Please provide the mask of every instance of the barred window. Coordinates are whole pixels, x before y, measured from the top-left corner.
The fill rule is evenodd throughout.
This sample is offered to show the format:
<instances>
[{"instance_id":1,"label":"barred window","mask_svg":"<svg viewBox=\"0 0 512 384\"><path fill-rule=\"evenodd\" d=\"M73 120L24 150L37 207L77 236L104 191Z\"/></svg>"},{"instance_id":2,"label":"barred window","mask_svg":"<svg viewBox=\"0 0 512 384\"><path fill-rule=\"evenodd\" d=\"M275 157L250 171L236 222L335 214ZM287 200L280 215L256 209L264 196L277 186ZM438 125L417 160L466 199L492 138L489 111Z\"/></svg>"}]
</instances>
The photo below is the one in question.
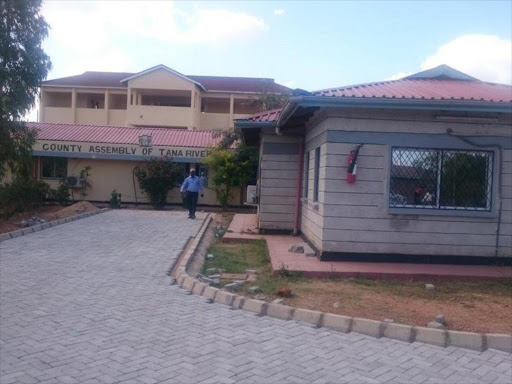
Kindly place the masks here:
<instances>
[{"instance_id":1,"label":"barred window","mask_svg":"<svg viewBox=\"0 0 512 384\"><path fill-rule=\"evenodd\" d=\"M441 150L430 149L392 148L391 175L390 184L389 207L394 208L416 208L450 210L467 210L471 211L482 210L488 211L491 209L493 152L483 151Z\"/></svg>"}]
</instances>

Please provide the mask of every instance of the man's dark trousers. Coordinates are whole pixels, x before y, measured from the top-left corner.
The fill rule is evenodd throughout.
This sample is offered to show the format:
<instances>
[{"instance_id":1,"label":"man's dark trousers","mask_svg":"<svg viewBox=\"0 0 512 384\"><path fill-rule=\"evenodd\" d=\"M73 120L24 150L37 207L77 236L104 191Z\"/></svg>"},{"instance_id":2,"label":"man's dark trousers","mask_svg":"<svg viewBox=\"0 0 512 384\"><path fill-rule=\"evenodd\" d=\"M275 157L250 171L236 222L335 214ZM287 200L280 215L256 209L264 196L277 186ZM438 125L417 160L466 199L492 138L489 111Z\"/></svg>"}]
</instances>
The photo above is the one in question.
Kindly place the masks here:
<instances>
[{"instance_id":1,"label":"man's dark trousers","mask_svg":"<svg viewBox=\"0 0 512 384\"><path fill-rule=\"evenodd\" d=\"M195 218L196 207L198 199L198 192L193 192L187 191L187 204L189 212L189 217Z\"/></svg>"}]
</instances>

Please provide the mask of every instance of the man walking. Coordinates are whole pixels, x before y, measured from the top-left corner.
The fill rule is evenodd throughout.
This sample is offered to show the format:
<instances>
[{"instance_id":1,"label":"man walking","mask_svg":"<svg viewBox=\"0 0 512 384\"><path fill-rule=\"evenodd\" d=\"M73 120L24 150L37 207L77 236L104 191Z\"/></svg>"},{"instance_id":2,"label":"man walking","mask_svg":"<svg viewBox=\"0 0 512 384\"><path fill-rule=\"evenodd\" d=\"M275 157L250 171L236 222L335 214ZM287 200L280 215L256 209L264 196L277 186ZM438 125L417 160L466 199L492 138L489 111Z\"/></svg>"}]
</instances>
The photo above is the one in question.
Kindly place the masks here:
<instances>
[{"instance_id":1,"label":"man walking","mask_svg":"<svg viewBox=\"0 0 512 384\"><path fill-rule=\"evenodd\" d=\"M185 179L180 189L182 194L185 193L186 195L186 202L189 212L188 218L195 219L195 215L196 207L198 199L198 193L200 192L203 198L203 194L204 188L200 178L195 175L195 169L191 168L190 171L190 176Z\"/></svg>"}]
</instances>

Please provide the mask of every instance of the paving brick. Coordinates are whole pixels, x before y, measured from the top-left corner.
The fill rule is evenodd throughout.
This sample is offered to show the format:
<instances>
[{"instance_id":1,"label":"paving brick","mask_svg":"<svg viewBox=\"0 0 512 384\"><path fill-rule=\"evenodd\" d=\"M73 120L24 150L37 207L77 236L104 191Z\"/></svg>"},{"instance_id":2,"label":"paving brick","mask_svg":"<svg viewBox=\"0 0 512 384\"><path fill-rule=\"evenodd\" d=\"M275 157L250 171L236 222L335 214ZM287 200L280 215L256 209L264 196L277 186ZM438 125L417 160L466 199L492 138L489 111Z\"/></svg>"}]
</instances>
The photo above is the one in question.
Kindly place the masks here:
<instances>
[{"instance_id":1,"label":"paving brick","mask_svg":"<svg viewBox=\"0 0 512 384\"><path fill-rule=\"evenodd\" d=\"M278 321L266 316L257 316L245 310L232 311L229 306L207 303L205 299L219 291L212 287L206 287L202 296L189 294L177 285L169 285L168 273L189 238L199 231L201 220L187 220L185 212L126 210L115 210L0 243L0 304L3 312L0 327L0 380L1 384L31 382L48 383L71 382L88 383L273 383L430 383L510 383L512 354L490 349L482 353L454 347L443 348L419 343L408 344L387 338L378 339L358 333L339 333L327 328L316 328L293 321ZM326 314L326 324L346 331L350 326L350 318ZM247 298L242 306L256 313L266 313L266 303ZM293 316L302 321L318 316L296 309Z\"/></svg>"}]
</instances>

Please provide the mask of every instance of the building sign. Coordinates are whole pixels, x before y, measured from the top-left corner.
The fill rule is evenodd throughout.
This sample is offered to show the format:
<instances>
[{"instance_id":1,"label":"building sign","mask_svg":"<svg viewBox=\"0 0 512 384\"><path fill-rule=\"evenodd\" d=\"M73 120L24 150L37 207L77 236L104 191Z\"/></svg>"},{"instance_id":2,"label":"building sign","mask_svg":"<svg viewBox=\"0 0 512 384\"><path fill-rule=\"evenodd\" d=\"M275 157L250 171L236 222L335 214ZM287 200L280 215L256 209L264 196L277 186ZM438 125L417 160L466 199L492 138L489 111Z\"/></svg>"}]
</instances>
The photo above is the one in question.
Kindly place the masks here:
<instances>
[{"instance_id":1,"label":"building sign","mask_svg":"<svg viewBox=\"0 0 512 384\"><path fill-rule=\"evenodd\" d=\"M38 140L34 146L32 155L39 156L69 157L84 158L113 159L128 160L146 160L159 157L168 157L178 162L186 162L184 161L197 162L203 161L212 149L206 148L174 147L158 146L144 146L113 144L103 144Z\"/></svg>"}]
</instances>

